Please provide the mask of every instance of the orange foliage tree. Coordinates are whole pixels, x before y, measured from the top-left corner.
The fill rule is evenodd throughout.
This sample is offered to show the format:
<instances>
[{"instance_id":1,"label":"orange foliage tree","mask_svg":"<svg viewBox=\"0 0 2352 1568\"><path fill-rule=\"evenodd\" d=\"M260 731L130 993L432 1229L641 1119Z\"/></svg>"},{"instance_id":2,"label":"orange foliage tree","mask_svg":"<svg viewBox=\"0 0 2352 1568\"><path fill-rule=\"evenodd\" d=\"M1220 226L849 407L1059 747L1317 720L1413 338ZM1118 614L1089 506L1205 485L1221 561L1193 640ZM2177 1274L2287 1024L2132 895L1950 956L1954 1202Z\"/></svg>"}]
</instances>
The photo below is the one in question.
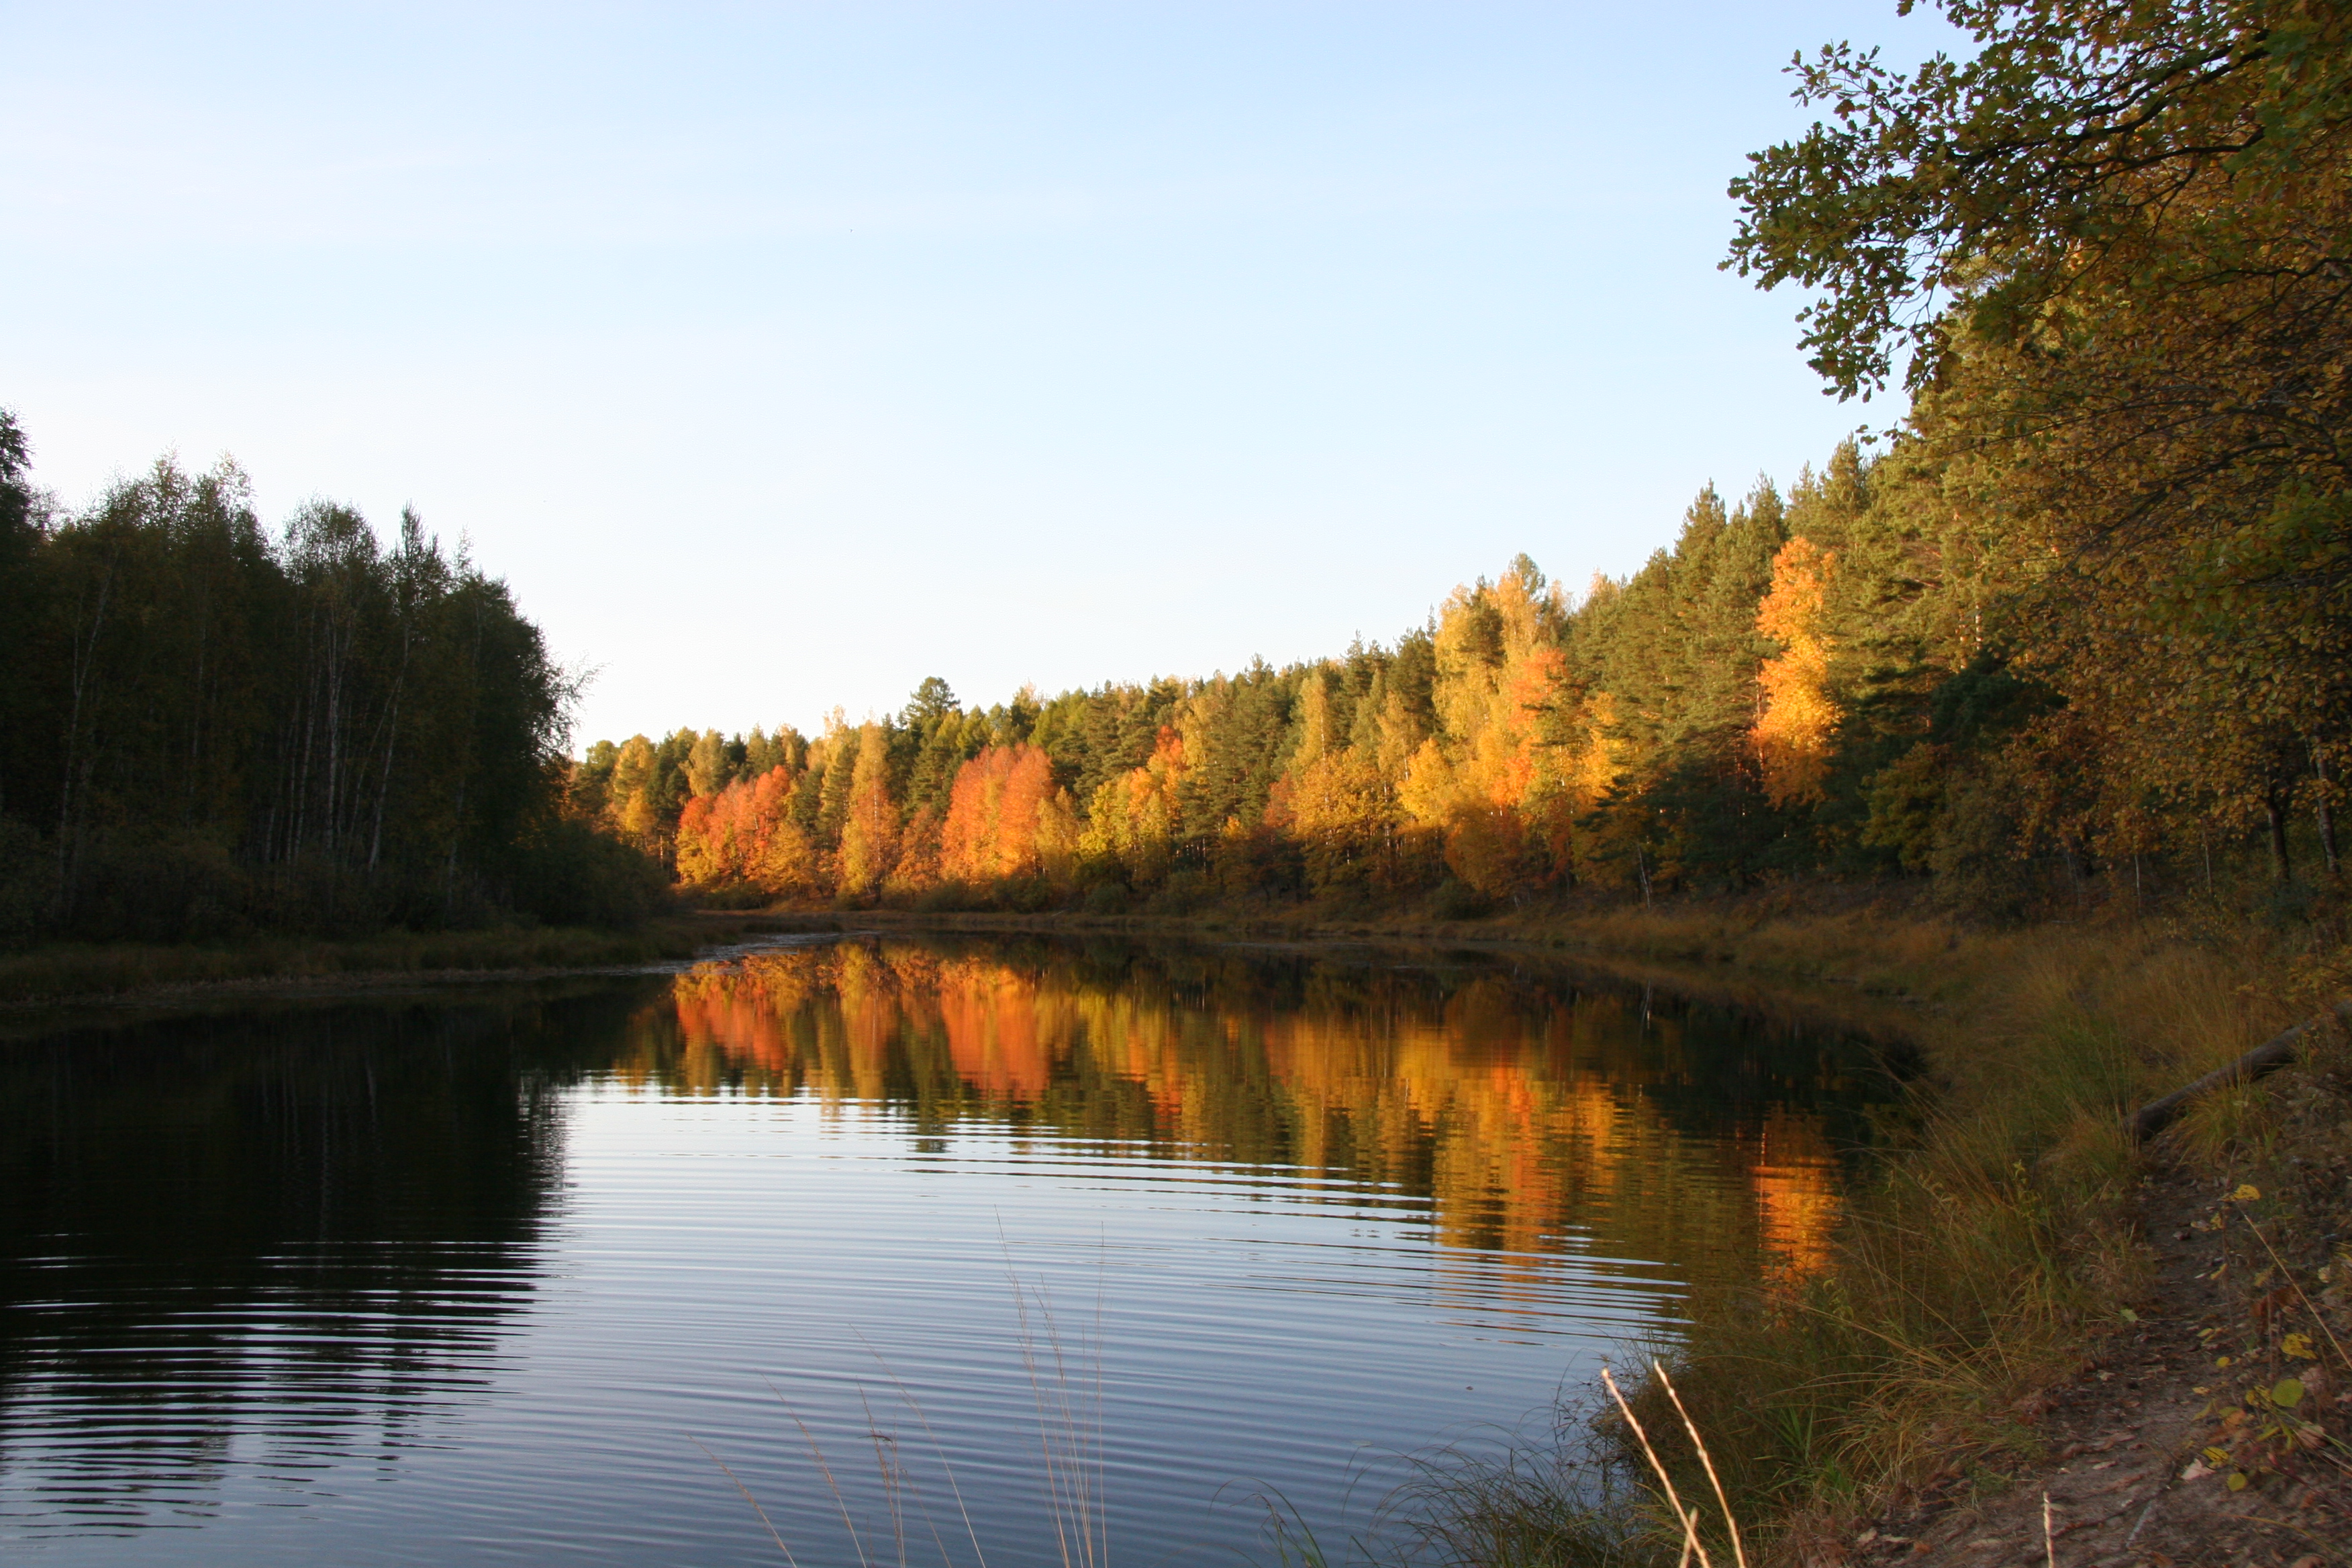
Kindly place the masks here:
<instances>
[{"instance_id":1,"label":"orange foliage tree","mask_svg":"<svg viewBox=\"0 0 2352 1568\"><path fill-rule=\"evenodd\" d=\"M677 835L677 868L681 879L691 885L709 887L746 883L780 895L816 891L819 879L815 854L804 833L786 815L795 780L789 770L780 765L755 779L735 781L715 795L696 796L684 807Z\"/></svg>"},{"instance_id":2,"label":"orange foliage tree","mask_svg":"<svg viewBox=\"0 0 2352 1568\"><path fill-rule=\"evenodd\" d=\"M901 832L898 862L883 884L885 892L896 896L923 895L940 883L941 816L930 805L917 807Z\"/></svg>"},{"instance_id":3,"label":"orange foliage tree","mask_svg":"<svg viewBox=\"0 0 2352 1568\"><path fill-rule=\"evenodd\" d=\"M1050 816L1055 790L1051 760L1043 750L1026 743L988 747L961 765L951 786L948 811L940 834L939 866L941 879L979 887L1034 876L1042 869L1040 837L1041 814Z\"/></svg>"}]
</instances>

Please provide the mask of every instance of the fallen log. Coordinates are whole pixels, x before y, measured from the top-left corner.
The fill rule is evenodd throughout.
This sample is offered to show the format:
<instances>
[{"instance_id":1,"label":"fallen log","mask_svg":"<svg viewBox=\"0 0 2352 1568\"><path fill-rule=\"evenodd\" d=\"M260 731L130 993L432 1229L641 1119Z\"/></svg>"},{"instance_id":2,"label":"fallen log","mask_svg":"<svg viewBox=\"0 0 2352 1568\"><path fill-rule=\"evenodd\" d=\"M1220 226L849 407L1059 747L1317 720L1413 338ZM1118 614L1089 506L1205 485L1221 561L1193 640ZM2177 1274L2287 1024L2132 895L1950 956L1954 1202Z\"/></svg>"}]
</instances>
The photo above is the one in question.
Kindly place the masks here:
<instances>
[{"instance_id":1,"label":"fallen log","mask_svg":"<svg viewBox=\"0 0 2352 1568\"><path fill-rule=\"evenodd\" d=\"M2240 1082L2254 1080L2294 1061L2300 1040L2308 1033L2336 1018L2352 1027L2352 998L2347 998L2315 1016L2284 1031L2230 1063L2176 1091L2142 1106L2128 1120L2126 1125L2134 1140L2145 1140L2169 1125L2194 1098L2213 1089Z\"/></svg>"}]
</instances>

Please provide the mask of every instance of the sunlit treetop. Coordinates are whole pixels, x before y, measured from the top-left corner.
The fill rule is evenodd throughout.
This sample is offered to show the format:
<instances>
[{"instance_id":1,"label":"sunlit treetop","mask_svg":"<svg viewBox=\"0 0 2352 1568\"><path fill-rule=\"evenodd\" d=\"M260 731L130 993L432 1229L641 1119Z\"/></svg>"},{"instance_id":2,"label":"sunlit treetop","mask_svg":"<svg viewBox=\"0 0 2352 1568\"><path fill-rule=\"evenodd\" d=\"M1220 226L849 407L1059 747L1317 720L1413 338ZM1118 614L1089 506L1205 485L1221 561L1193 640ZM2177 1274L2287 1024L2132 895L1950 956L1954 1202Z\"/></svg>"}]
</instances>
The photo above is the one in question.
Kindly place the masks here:
<instances>
[{"instance_id":1,"label":"sunlit treetop","mask_svg":"<svg viewBox=\"0 0 2352 1568\"><path fill-rule=\"evenodd\" d=\"M2261 253L2298 217L2298 187L2340 174L2352 98L2346 7L2318 0L2036 0L2025 5L1940 0L1942 12L1977 45L1966 61L1940 52L1907 74L1844 42L1792 61L1797 101L1830 110L1803 137L1750 155L1751 171L1729 184L1743 214L1725 265L1769 288L1792 280L1820 296L1799 313L1811 363L1841 398L1884 391L1899 363L1907 390L1931 384L1964 331L2007 340L2068 293L2085 287L2161 288L2263 264ZM2333 234L2318 247L2340 266L2346 239Z\"/></svg>"}]
</instances>

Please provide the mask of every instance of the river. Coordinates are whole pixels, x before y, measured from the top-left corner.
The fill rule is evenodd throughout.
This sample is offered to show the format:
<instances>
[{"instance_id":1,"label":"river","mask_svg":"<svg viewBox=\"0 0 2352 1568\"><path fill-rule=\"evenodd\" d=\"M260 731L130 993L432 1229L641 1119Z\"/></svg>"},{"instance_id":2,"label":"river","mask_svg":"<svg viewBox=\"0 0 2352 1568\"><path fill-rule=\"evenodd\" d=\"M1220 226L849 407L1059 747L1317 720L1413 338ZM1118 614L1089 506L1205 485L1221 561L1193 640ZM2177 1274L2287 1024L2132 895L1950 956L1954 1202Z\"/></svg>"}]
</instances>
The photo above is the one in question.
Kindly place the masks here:
<instances>
[{"instance_id":1,"label":"river","mask_svg":"<svg viewBox=\"0 0 2352 1568\"><path fill-rule=\"evenodd\" d=\"M28 1561L65 1563L796 1563L1269 1562L1268 1507L1297 1513L1329 1547L1398 1525L1382 1502L1443 1444L1475 1452L1540 1430L1554 1397L1583 1392L1602 1358L1676 1334L1695 1298L1733 1283L1792 1280L1817 1265L1884 1080L1858 1042L1598 978L1485 957L1003 939L782 938L673 972L448 986L164 1016L120 1010L15 1030L0 1057L0 1547Z\"/></svg>"}]
</instances>

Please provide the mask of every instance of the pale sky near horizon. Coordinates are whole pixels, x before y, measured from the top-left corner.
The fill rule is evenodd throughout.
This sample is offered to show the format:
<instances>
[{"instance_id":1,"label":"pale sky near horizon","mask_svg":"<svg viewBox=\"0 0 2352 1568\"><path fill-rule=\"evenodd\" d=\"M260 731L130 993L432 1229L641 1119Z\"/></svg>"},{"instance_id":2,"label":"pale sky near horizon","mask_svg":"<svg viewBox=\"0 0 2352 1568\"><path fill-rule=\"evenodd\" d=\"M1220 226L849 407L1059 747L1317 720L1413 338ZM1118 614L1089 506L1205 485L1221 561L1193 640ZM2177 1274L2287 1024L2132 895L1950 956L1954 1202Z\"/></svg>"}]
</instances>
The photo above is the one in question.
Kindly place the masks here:
<instances>
[{"instance_id":1,"label":"pale sky near horizon","mask_svg":"<svg viewBox=\"0 0 2352 1568\"><path fill-rule=\"evenodd\" d=\"M1750 152L1802 129L1781 70L1793 50L1853 37L1908 66L1953 35L1883 0L1641 7L1565 5L38 6L0 0L0 393L32 440L36 481L72 506L169 450L196 468L233 453L273 525L311 495L354 502L384 532L405 503L510 584L562 658L600 667L577 739L887 712L932 673L969 700L1333 654L1418 624L1452 587L1525 552L1570 584L1638 567L1710 479L1730 496L1822 460L1843 433L1898 411L1826 399L1795 347L1798 300L1717 271L1736 216L1723 188Z\"/></svg>"}]
</instances>

